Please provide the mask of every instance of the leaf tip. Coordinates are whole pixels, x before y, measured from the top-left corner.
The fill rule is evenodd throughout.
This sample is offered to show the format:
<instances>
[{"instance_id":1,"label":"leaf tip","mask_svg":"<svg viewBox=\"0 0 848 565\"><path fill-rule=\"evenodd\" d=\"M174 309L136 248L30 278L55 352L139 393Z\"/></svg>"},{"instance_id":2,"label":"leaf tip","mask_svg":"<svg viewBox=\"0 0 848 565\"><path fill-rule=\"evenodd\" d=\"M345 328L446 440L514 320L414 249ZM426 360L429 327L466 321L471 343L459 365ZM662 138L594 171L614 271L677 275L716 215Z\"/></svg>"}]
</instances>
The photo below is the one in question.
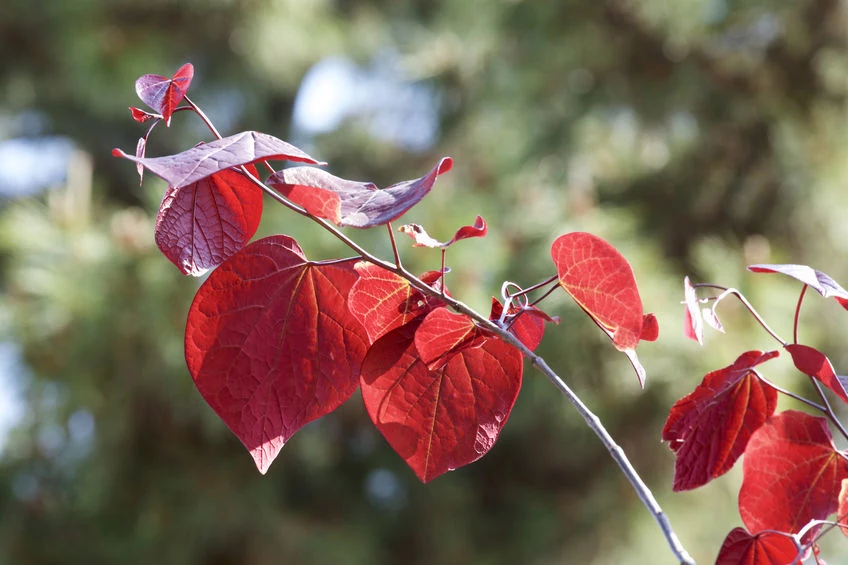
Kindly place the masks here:
<instances>
[{"instance_id":1,"label":"leaf tip","mask_svg":"<svg viewBox=\"0 0 848 565\"><path fill-rule=\"evenodd\" d=\"M122 158L127 158L127 154L125 152L118 148L113 148L111 152L111 153L113 157Z\"/></svg>"}]
</instances>

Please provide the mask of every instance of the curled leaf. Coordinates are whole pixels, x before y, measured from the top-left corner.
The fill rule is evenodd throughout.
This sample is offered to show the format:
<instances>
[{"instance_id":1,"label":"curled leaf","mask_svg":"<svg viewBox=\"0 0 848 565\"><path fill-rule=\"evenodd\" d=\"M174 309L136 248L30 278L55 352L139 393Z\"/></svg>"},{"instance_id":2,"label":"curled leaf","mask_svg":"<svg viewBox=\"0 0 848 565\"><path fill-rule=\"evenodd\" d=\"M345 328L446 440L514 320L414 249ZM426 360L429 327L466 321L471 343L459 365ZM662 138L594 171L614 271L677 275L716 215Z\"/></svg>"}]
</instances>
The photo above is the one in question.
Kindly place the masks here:
<instances>
[{"instance_id":1,"label":"curled leaf","mask_svg":"<svg viewBox=\"0 0 848 565\"><path fill-rule=\"evenodd\" d=\"M414 239L413 247L443 248L447 248L455 242L459 240L474 237L482 237L486 235L487 231L487 227L485 221L481 216L477 216L475 222L472 226L464 226L457 231L452 239L446 242L440 242L432 238L420 224L406 224L397 230L408 235Z\"/></svg>"},{"instance_id":2,"label":"curled leaf","mask_svg":"<svg viewBox=\"0 0 848 565\"><path fill-rule=\"evenodd\" d=\"M684 279L684 299L686 307L684 311L684 335L689 338L696 341L703 346L703 321L701 315L701 311L696 293L694 288L691 284L688 275Z\"/></svg>"},{"instance_id":3,"label":"curled leaf","mask_svg":"<svg viewBox=\"0 0 848 565\"><path fill-rule=\"evenodd\" d=\"M139 123L143 123L151 119L157 118L161 118L161 115L151 113L141 109L134 107L129 107L132 117L135 121Z\"/></svg>"},{"instance_id":4,"label":"curled leaf","mask_svg":"<svg viewBox=\"0 0 848 565\"><path fill-rule=\"evenodd\" d=\"M346 180L314 167L293 167L276 172L268 178L267 184L306 209L312 214L332 221L341 226L365 228L386 224L398 218L427 195L434 185L438 176L450 170L452 166L452 159L446 156L427 174L420 178L401 182L381 190L372 183Z\"/></svg>"},{"instance_id":5,"label":"curled leaf","mask_svg":"<svg viewBox=\"0 0 848 565\"><path fill-rule=\"evenodd\" d=\"M848 292L831 277L829 275L805 265L791 264L757 264L746 267L751 271L757 273L780 273L789 276L806 284L818 292L824 297L834 297L844 308L848 309Z\"/></svg>"},{"instance_id":6,"label":"curled leaf","mask_svg":"<svg viewBox=\"0 0 848 565\"><path fill-rule=\"evenodd\" d=\"M812 347L799 344L790 344L785 347L792 357L793 362L798 370L809 376L817 379L839 396L842 401L848 403L848 393L843 383L837 375L830 361L823 353Z\"/></svg>"},{"instance_id":7,"label":"curled leaf","mask_svg":"<svg viewBox=\"0 0 848 565\"><path fill-rule=\"evenodd\" d=\"M169 125L173 112L183 99L192 81L194 69L190 63L186 63L178 69L170 79L161 75L147 74L140 77L135 84L136 92L140 99L153 109L162 115L167 125Z\"/></svg>"}]
</instances>

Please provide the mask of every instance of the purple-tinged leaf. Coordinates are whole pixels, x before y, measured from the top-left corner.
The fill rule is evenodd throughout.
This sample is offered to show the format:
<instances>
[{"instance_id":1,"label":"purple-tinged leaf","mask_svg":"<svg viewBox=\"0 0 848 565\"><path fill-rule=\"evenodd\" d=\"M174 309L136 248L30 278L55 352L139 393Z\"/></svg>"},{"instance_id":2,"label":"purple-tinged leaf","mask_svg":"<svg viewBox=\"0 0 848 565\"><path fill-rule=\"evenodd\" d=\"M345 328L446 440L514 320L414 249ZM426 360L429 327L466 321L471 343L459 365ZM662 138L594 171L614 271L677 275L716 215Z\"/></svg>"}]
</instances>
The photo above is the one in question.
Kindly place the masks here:
<instances>
[{"instance_id":1,"label":"purple-tinged leaf","mask_svg":"<svg viewBox=\"0 0 848 565\"><path fill-rule=\"evenodd\" d=\"M417 224L407 224L397 229L399 231L408 235L414 239L413 247L445 248L462 239L485 236L487 232L487 226L485 221L482 216L477 215L474 225L461 227L455 234L452 239L446 242L440 242L431 237L421 225Z\"/></svg>"},{"instance_id":2,"label":"purple-tinged leaf","mask_svg":"<svg viewBox=\"0 0 848 565\"><path fill-rule=\"evenodd\" d=\"M183 99L192 81L194 69L190 63L186 63L176 71L170 79L161 75L147 74L140 77L135 84L137 94L142 101L161 114L168 127L173 112Z\"/></svg>"},{"instance_id":3,"label":"purple-tinged leaf","mask_svg":"<svg viewBox=\"0 0 848 565\"><path fill-rule=\"evenodd\" d=\"M448 171L452 166L452 159L445 157L426 175L417 179L401 182L381 190L372 183L351 181L330 174L325 171L311 167L295 167L279 171L269 177L266 183L314 215L328 219L341 226L364 228L387 224L399 217L416 204L432 189L438 176Z\"/></svg>"},{"instance_id":4,"label":"purple-tinged leaf","mask_svg":"<svg viewBox=\"0 0 848 565\"><path fill-rule=\"evenodd\" d=\"M806 284L818 292L824 297L834 297L844 308L848 309L848 292L828 275L822 272L805 265L791 264L758 264L747 266L748 270L758 273L780 273L789 276Z\"/></svg>"},{"instance_id":5,"label":"purple-tinged leaf","mask_svg":"<svg viewBox=\"0 0 848 565\"><path fill-rule=\"evenodd\" d=\"M284 160L322 164L294 146L271 135L253 131L246 131L211 142L201 144L178 154L152 158L140 158L131 156L117 148L112 151L113 156L127 159L144 166L153 173L167 181L172 188L179 188L191 184L223 170L264 160Z\"/></svg>"}]
</instances>

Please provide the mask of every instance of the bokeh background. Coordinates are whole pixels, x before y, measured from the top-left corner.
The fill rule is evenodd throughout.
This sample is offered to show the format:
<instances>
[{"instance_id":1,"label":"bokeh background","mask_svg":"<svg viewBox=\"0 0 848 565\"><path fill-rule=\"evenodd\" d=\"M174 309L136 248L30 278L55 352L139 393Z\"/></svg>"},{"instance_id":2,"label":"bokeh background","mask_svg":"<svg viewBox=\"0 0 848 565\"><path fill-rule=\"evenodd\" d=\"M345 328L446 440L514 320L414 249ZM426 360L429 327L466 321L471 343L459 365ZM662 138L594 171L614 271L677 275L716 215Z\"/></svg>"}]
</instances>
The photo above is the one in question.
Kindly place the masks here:
<instances>
[{"instance_id":1,"label":"bokeh background","mask_svg":"<svg viewBox=\"0 0 848 565\"><path fill-rule=\"evenodd\" d=\"M563 322L550 330L539 350L606 423L662 503L684 544L699 562L712 563L725 534L740 522L735 503L741 476L738 468L695 493L671 493L672 454L658 439L670 406L698 383L705 372L728 364L745 349L776 347L735 304L719 310L729 335L711 332L704 348L682 338L682 276L737 286L787 338L799 285L780 277L745 273L746 263L806 262L848 284L848 118L848 2L841 0L262 0L2 0L0 15L0 564L160 563L169 565L674 563L661 534L601 445L549 383L528 367L522 393L497 445L483 460L422 486L369 423L359 397L295 435L265 477L197 393L182 359L183 320L199 281L183 277L155 248L151 225L165 185L150 174L141 188L133 165L109 156L115 145L131 151L146 128L132 121L126 107L137 104L132 83L142 73L170 74L187 60L197 68L191 94L225 134L255 128L297 143L342 176L387 184L423 174L444 154L455 158L455 167L408 217L442 240L480 213L489 221L490 235L450 249L452 293L485 312L504 279L528 286L553 273L547 249L558 234L590 230L615 244L633 263L646 306L661 320L660 341L639 347L649 382L642 392L627 362L563 294L545 303ZM809 294L802 319L801 340L826 350L838 370L848 371L844 310ZM260 232L293 234L314 259L348 253L334 240L269 203ZM181 112L148 143L149 156L179 151L210 137L197 117ZM763 369L770 378L809 395L810 391L784 358ZM435 268L439 253L401 245L406 262L420 269ZM384 230L350 233L380 254L390 254ZM846 563L846 541L832 535L829 563Z\"/></svg>"}]
</instances>

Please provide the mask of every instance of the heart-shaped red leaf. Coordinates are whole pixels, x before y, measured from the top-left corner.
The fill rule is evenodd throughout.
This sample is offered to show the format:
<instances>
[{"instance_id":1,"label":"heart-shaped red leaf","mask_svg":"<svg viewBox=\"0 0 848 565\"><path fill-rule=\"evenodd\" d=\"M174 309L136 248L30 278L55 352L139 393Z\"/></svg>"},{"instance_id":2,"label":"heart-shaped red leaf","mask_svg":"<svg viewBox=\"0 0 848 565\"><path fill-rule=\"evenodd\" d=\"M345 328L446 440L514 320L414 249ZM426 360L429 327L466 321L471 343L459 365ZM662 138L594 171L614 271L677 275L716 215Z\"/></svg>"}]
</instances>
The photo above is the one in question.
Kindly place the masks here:
<instances>
[{"instance_id":1,"label":"heart-shaped red leaf","mask_svg":"<svg viewBox=\"0 0 848 565\"><path fill-rule=\"evenodd\" d=\"M481 216L477 215L474 225L461 227L455 234L452 239L446 242L440 242L431 237L421 225L417 224L409 224L399 227L399 231L408 235L414 239L413 247L446 248L459 240L476 237L484 237L487 232L487 226L485 221Z\"/></svg>"},{"instance_id":2,"label":"heart-shaped red leaf","mask_svg":"<svg viewBox=\"0 0 848 565\"><path fill-rule=\"evenodd\" d=\"M791 264L758 264L747 266L748 270L757 273L780 273L789 276L806 284L818 292L824 297L834 297L844 308L848 309L848 292L831 277L829 275L805 265Z\"/></svg>"},{"instance_id":3,"label":"heart-shaped red leaf","mask_svg":"<svg viewBox=\"0 0 848 565\"><path fill-rule=\"evenodd\" d=\"M708 373L693 392L677 402L672 408L662 433L662 438L676 454L673 490L680 491L696 488L727 472L744 452L751 436L776 410L777 392L762 382L753 371L754 367L778 355L778 351L749 351L744 353L730 366Z\"/></svg>"},{"instance_id":4,"label":"heart-shaped red leaf","mask_svg":"<svg viewBox=\"0 0 848 565\"><path fill-rule=\"evenodd\" d=\"M792 357L793 362L798 370L807 375L817 379L838 395L840 399L844 402L848 403L848 393L837 375L830 361L823 353L812 347L799 344L790 344L785 347Z\"/></svg>"},{"instance_id":5,"label":"heart-shaped red leaf","mask_svg":"<svg viewBox=\"0 0 848 565\"><path fill-rule=\"evenodd\" d=\"M262 191L238 170L229 169L216 173L193 184L179 188L169 187L162 201L155 226L155 240L163 254L177 266L183 274L198 276L217 266L244 247L257 230L262 214ZM256 176L256 169L249 164L249 171Z\"/></svg>"},{"instance_id":6,"label":"heart-shaped red leaf","mask_svg":"<svg viewBox=\"0 0 848 565\"><path fill-rule=\"evenodd\" d=\"M640 385L644 386L644 372L635 353L635 349L642 337L645 318L641 300L632 270L626 259L611 245L597 236L583 232L573 232L559 237L552 245L551 254L557 269L560 285L591 318L609 335L617 349L626 353L634 365L640 380ZM656 335L656 330L647 333Z\"/></svg>"},{"instance_id":7,"label":"heart-shaped red leaf","mask_svg":"<svg viewBox=\"0 0 848 565\"><path fill-rule=\"evenodd\" d=\"M684 311L684 335L689 338L696 341L703 346L703 320L701 314L701 310L695 290L687 275L684 279L684 299L686 307Z\"/></svg>"},{"instance_id":8,"label":"heart-shaped red leaf","mask_svg":"<svg viewBox=\"0 0 848 565\"><path fill-rule=\"evenodd\" d=\"M813 519L825 519L837 509L842 481L848 477L848 460L836 450L825 418L811 416L800 411L788 410L773 416L753 434L748 444L743 463L743 481L739 496L739 508L742 519L748 530L755 533L765 530L774 530L791 533L796 533Z\"/></svg>"},{"instance_id":9,"label":"heart-shaped red leaf","mask_svg":"<svg viewBox=\"0 0 848 565\"><path fill-rule=\"evenodd\" d=\"M446 472L477 460L491 449L508 418L520 390L523 367L522 356L518 350L495 337L487 339L478 347L460 351L438 370L431 371L420 358L414 343L416 330L422 322L414 321L390 332L373 344L363 364L362 377L362 395L369 416L392 447L424 483Z\"/></svg>"},{"instance_id":10,"label":"heart-shaped red leaf","mask_svg":"<svg viewBox=\"0 0 848 565\"><path fill-rule=\"evenodd\" d=\"M261 473L265 473L283 445L303 425L332 411L351 396L356 389L368 343L366 333L346 307L346 298L357 276L351 261L324 264L309 262L296 242L288 236L276 235L250 244L213 271L200 288L189 311L185 342L186 359L189 369L202 396L248 449Z\"/></svg>"},{"instance_id":11,"label":"heart-shaped red leaf","mask_svg":"<svg viewBox=\"0 0 848 565\"><path fill-rule=\"evenodd\" d=\"M752 537L744 528L738 527L730 532L723 543L716 561L716 565L786 565L793 562L798 555L798 550L792 537L776 532L762 532Z\"/></svg>"},{"instance_id":12,"label":"heart-shaped red leaf","mask_svg":"<svg viewBox=\"0 0 848 565\"><path fill-rule=\"evenodd\" d=\"M447 363L451 357L464 349L478 347L487 340L490 334L479 328L469 316L462 314L456 314L445 308L439 308L428 313L419 326L415 335L415 345L421 359L430 370L435 370Z\"/></svg>"},{"instance_id":13,"label":"heart-shaped red leaf","mask_svg":"<svg viewBox=\"0 0 848 565\"><path fill-rule=\"evenodd\" d=\"M545 322L559 323L546 313L533 306L522 308L513 305L508 313L510 325L507 330L511 333L529 349L534 350L538 347L544 335ZM490 316L490 320L499 321L503 312L503 305L493 296Z\"/></svg>"},{"instance_id":14,"label":"heart-shaped red leaf","mask_svg":"<svg viewBox=\"0 0 848 565\"><path fill-rule=\"evenodd\" d=\"M192 81L194 69L190 63L186 63L176 71L170 79L161 75L147 74L140 77L135 84L137 94L142 101L162 115L167 125L169 125L172 114L184 97Z\"/></svg>"},{"instance_id":15,"label":"heart-shaped red leaf","mask_svg":"<svg viewBox=\"0 0 848 565\"><path fill-rule=\"evenodd\" d=\"M268 178L267 183L314 215L328 219L341 226L366 228L389 223L402 215L421 200L433 187L438 176L450 170L452 166L452 159L445 157L426 175L420 178L401 182L381 190L372 183L351 181L330 174L325 171L311 167L295 167L279 171Z\"/></svg>"},{"instance_id":16,"label":"heart-shaped red leaf","mask_svg":"<svg viewBox=\"0 0 848 565\"><path fill-rule=\"evenodd\" d=\"M191 184L220 171L262 160L287 160L318 164L320 163L299 149L271 135L253 131L247 131L207 143L200 144L179 154L149 158L140 158L129 155L117 148L112 151L113 156L127 159L142 165L153 173L167 181L170 186L178 188Z\"/></svg>"},{"instance_id":17,"label":"heart-shaped red leaf","mask_svg":"<svg viewBox=\"0 0 848 565\"><path fill-rule=\"evenodd\" d=\"M353 316L361 323L367 332L371 343L390 331L424 315L434 308L444 306L443 302L426 296L412 287L408 281L395 273L370 263L361 262L354 265L359 277L351 289L348 299L348 307ZM430 271L421 276L421 280L439 290L441 283L441 274L437 271Z\"/></svg>"}]
</instances>

